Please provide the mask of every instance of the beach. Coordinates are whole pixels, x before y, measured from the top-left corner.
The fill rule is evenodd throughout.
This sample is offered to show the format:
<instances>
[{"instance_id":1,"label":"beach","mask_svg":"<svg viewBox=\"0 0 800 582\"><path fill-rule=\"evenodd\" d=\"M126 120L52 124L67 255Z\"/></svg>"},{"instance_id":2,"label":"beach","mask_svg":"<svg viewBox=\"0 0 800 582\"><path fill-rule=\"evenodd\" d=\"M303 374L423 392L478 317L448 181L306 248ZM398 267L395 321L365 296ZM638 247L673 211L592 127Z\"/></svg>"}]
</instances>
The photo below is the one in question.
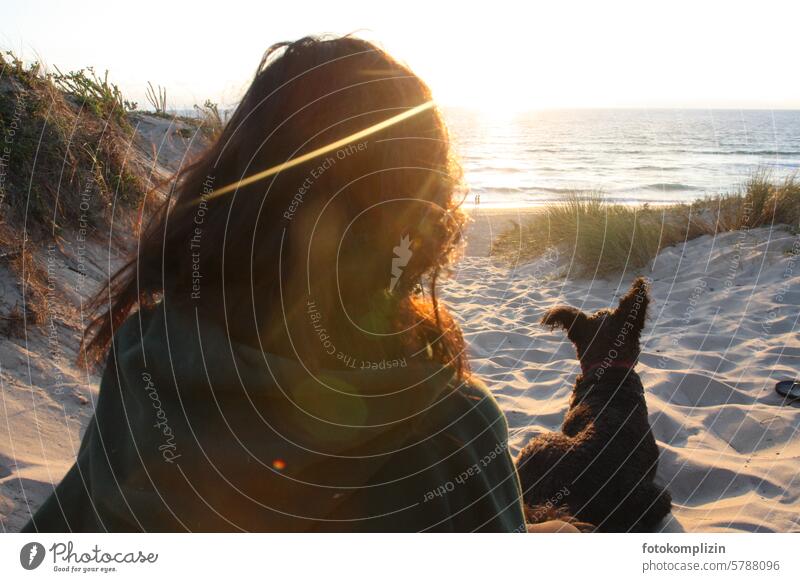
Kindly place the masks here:
<instances>
[{"instance_id":1,"label":"beach","mask_svg":"<svg viewBox=\"0 0 800 582\"><path fill-rule=\"evenodd\" d=\"M468 343L473 371L489 385L510 423L510 446L514 455L538 432L559 430L576 376L580 370L573 346L564 333L543 328L538 323L546 309L564 302L589 312L615 305L637 274L650 278L652 299L642 340L643 350L637 368L645 387L650 422L661 452L657 480L672 492L675 523L669 523L668 531L708 532L717 531L783 532L800 530L800 481L797 470L800 452L800 407L786 404L774 390L775 381L797 378L800 367L800 345L797 338L800 297L800 238L783 227L763 228L706 236L663 250L647 268L606 279L574 278L569 258L550 254L535 262L510 268L482 254L483 241L506 222L520 219L520 212L478 211L468 233L477 246L469 246L452 279L443 285L443 296L462 325Z\"/></svg>"},{"instance_id":2,"label":"beach","mask_svg":"<svg viewBox=\"0 0 800 582\"><path fill-rule=\"evenodd\" d=\"M779 226L702 237L662 251L648 268L607 279L574 278L568 258L550 254L535 262L512 267L488 256L488 241L500 230L532 210L471 209L473 219L466 229L467 247L450 280L442 284L442 297L464 328L473 372L487 383L509 421L511 451L515 455L537 432L559 430L579 366L572 346L563 333L543 329L538 323L545 309L564 302L590 311L613 305L637 273L651 278L653 295L638 368L645 387L650 421L661 452L657 480L670 490L675 505L668 531L797 531L800 527L800 479L796 476L800 450L798 406L784 405L772 387L777 380L797 378L800 356L796 332L800 307L800 262L798 237ZM61 253L53 263L53 276L72 290L53 322L18 339L0 342L0 389L3 423L0 442L0 521L3 531L18 531L74 462L80 441L97 398L99 378L74 365L81 321L81 295L101 280L109 251L101 245L89 245L86 276L81 279ZM10 289L7 270L0 266L5 289ZM2 299L6 303L15 299L7 292Z\"/></svg>"},{"instance_id":3,"label":"beach","mask_svg":"<svg viewBox=\"0 0 800 582\"><path fill-rule=\"evenodd\" d=\"M673 519L663 526L670 531L797 531L800 527L800 481L796 477L800 452L798 405L784 404L773 388L776 381L798 378L800 350L796 332L800 310L800 238L783 225L708 235L663 249L649 265L603 278L577 274L569 254L554 248L532 262L514 264L489 256L491 241L512 224L543 210L532 206L511 208L491 203L476 207L468 196L464 252L450 279L441 282L441 298L456 316L466 334L472 370L491 390L510 423L510 448L514 455L538 432L559 430L579 368L574 349L563 333L549 331L538 324L545 310L562 302L590 311L614 305L637 274L651 279L652 299L638 368L645 387L650 421L661 452L657 480L669 489L674 501ZM41 267L46 298L38 325L9 317L24 302L10 261L0 261L0 312L3 326L18 325L0 341L0 531L19 531L73 463L98 397L99 375L76 365L80 334L87 324L86 301L137 243L128 224L117 218L113 240L87 236L78 229L65 229L54 243L28 248ZM153 168L154 180L164 179L185 162L188 150L201 147L186 122L137 113L132 119L138 131L134 158Z\"/></svg>"}]
</instances>

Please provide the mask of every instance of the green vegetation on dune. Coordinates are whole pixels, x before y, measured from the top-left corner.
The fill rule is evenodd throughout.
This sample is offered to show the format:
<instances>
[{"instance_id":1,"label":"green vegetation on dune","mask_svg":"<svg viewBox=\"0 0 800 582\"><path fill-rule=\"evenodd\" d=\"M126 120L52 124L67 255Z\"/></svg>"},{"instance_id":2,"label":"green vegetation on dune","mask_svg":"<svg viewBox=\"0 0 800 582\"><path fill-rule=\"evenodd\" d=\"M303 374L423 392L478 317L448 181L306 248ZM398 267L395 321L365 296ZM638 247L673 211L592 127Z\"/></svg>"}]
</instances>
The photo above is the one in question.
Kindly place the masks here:
<instances>
[{"instance_id":1,"label":"green vegetation on dune","mask_svg":"<svg viewBox=\"0 0 800 582\"><path fill-rule=\"evenodd\" d=\"M63 248L65 239L82 244L92 238L108 235L113 214L114 233L133 232L141 217L140 212L149 213L159 197L145 195L153 186L153 152L137 150L134 127L142 114L182 121L169 129L186 138L201 130L204 140L221 132L225 121L216 104L209 101L197 109L197 118L167 113L166 89L150 85L148 95L155 109L152 113L138 112L136 103L127 100L106 73L99 75L91 68L64 73L57 69L50 73L37 63L27 64L10 52L0 53L0 268L8 268L14 275L23 300L21 305L0 305L0 334L20 333L24 322L41 324L47 307L48 281L44 248ZM191 131L186 137L179 131Z\"/></svg>"},{"instance_id":2,"label":"green vegetation on dune","mask_svg":"<svg viewBox=\"0 0 800 582\"><path fill-rule=\"evenodd\" d=\"M49 297L54 296L49 268L54 248L61 248L65 238L86 242L99 229L109 225L113 205L138 208L149 186L150 166L142 156L132 155L133 129L126 117L135 105L123 99L118 88L108 81L108 75L100 77L91 69L67 73L47 73L36 63L26 66L11 53L0 54L0 265L14 274L22 301L12 304L0 303L0 333L7 335L21 334L27 324L41 325L52 311L48 306ZM128 221L132 223L135 212L130 212Z\"/></svg>"},{"instance_id":3,"label":"green vegetation on dune","mask_svg":"<svg viewBox=\"0 0 800 582\"><path fill-rule=\"evenodd\" d=\"M108 71L100 76L91 67L66 73L45 71L38 63L25 64L11 52L0 53L0 221L14 228L24 228L28 236L40 237L57 235L60 229L86 222L92 225L102 224L107 219L112 202L136 206L150 186L152 164L140 155L136 155L132 113L137 110L137 104L124 98L118 86L109 81ZM166 90L149 84L148 98L152 98L156 110L148 115L177 119L202 132L205 138L213 138L220 134L225 121L216 104L208 100L201 106L196 106L197 117L187 117L167 113Z\"/></svg>"},{"instance_id":4,"label":"green vegetation on dune","mask_svg":"<svg viewBox=\"0 0 800 582\"><path fill-rule=\"evenodd\" d=\"M99 78L91 69L68 73L44 74L38 64L26 67L10 53L0 56L0 140L3 144L2 223L33 238L57 235L63 226L94 226L107 217L112 199L135 205L147 189L148 166L131 154L132 129L124 116L134 106L123 99L117 87L109 83L107 76Z\"/></svg>"},{"instance_id":5,"label":"green vegetation on dune","mask_svg":"<svg viewBox=\"0 0 800 582\"><path fill-rule=\"evenodd\" d=\"M708 197L691 203L654 207L647 205L636 207L609 202L599 193L574 192L558 202L546 205L541 212L533 213L523 222L515 222L493 241L491 255L511 263L523 263L542 257L548 249L555 247L573 257L574 263L583 274L601 276L626 270L636 270L645 267L656 255L660 249L705 235L760 226L783 224L793 228L800 226L800 181L793 175L778 183L773 182L767 172L758 172L749 179L739 193Z\"/></svg>"}]
</instances>

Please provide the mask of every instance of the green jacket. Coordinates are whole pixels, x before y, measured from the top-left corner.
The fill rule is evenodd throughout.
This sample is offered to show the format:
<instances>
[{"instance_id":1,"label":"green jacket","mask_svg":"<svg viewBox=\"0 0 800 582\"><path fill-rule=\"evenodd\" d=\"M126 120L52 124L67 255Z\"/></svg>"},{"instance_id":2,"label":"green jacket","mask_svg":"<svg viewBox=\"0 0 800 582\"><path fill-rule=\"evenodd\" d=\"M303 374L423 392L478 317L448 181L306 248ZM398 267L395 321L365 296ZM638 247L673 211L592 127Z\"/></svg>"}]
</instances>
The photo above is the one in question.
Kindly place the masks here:
<instances>
[{"instance_id":1,"label":"green jacket","mask_svg":"<svg viewBox=\"0 0 800 582\"><path fill-rule=\"evenodd\" d=\"M487 388L476 379L457 387L448 368L430 366L309 372L300 362L265 353L250 346L231 343L223 328L199 319L192 308L162 306L129 318L116 333L93 416L82 441L76 463L23 530L33 532L92 531L525 531L519 483L507 446L507 423Z\"/></svg>"}]
</instances>

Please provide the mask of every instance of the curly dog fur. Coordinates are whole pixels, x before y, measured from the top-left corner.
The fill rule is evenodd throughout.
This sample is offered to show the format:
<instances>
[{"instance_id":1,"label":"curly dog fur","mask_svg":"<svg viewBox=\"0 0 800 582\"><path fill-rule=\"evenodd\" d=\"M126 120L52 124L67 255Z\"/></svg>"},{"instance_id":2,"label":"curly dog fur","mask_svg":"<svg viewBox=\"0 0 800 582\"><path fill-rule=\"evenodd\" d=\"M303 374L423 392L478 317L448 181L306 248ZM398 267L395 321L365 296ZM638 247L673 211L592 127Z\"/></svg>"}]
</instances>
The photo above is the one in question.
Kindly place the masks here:
<instances>
[{"instance_id":1,"label":"curly dog fur","mask_svg":"<svg viewBox=\"0 0 800 582\"><path fill-rule=\"evenodd\" d=\"M658 461L658 449L650 428L642 383L633 368L640 352L640 336L644 325L649 298L646 281L639 277L615 309L604 309L590 316L573 307L559 306L548 311L542 319L542 325L566 328L568 337L576 347L583 372L577 379L561 433L550 433L534 437L522 451L516 462L529 515L548 514L539 509L555 507L602 532L649 531L671 511L670 494L653 483Z\"/></svg>"}]
</instances>

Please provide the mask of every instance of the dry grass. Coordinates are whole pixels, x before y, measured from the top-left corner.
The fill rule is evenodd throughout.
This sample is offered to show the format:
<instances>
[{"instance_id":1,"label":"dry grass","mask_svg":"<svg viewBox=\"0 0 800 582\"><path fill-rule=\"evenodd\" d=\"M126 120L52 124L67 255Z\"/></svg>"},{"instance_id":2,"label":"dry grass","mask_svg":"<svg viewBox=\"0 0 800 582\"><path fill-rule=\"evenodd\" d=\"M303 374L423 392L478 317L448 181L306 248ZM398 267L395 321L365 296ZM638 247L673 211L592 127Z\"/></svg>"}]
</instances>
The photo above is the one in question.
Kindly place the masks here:
<instances>
[{"instance_id":1,"label":"dry grass","mask_svg":"<svg viewBox=\"0 0 800 582\"><path fill-rule=\"evenodd\" d=\"M0 268L10 271L15 278L20 300L13 304L0 304L0 332L9 335L19 334L24 325L41 325L47 317L48 274L41 263L42 250L49 241L57 241L66 232L81 230L84 237L102 233L109 224L113 206L138 208L148 185L149 166L141 156L132 155L133 132L125 117L133 105L125 101L107 76L97 77L91 70L68 73L45 74L37 64L26 66L11 53L0 54L0 140L4 144L0 190Z\"/></svg>"},{"instance_id":2,"label":"dry grass","mask_svg":"<svg viewBox=\"0 0 800 582\"><path fill-rule=\"evenodd\" d=\"M167 94L166 89L160 86L154 87L151 82L148 82L148 86L146 90L146 98L153 109L154 115L167 116Z\"/></svg>"},{"instance_id":3,"label":"dry grass","mask_svg":"<svg viewBox=\"0 0 800 582\"><path fill-rule=\"evenodd\" d=\"M559 202L545 206L541 213L533 213L525 222L513 224L493 242L491 254L509 262L526 262L542 256L549 248L556 247L573 258L573 262L583 274L601 276L625 270L637 270L647 265L662 248L709 234L759 226L783 224L796 229L800 224L800 181L792 175L779 184L772 181L766 172L758 172L748 180L739 193L709 197L690 204L678 204L660 207L622 205L609 202L599 193L572 193Z\"/></svg>"},{"instance_id":4,"label":"dry grass","mask_svg":"<svg viewBox=\"0 0 800 582\"><path fill-rule=\"evenodd\" d=\"M21 333L25 325L41 325L53 306L47 306L48 290L47 273L40 261L47 243L65 240L79 232L82 238L104 237L108 234L113 212L115 237L134 233L142 216L152 212L160 197L147 196L147 207L140 208L145 192L161 182L151 180L152 161L134 147L135 136L129 115L138 105L125 99L107 73L100 75L90 68L64 73L58 70L49 74L37 63L27 65L11 52L0 53L0 144L0 224L0 271L10 271L18 287L17 302L0 302L0 334L11 335ZM207 101L198 111L199 117L184 118L190 125L203 131L204 135L214 137L222 130L224 119L216 104ZM166 89L149 84L147 96L157 116L168 117Z\"/></svg>"},{"instance_id":5,"label":"dry grass","mask_svg":"<svg viewBox=\"0 0 800 582\"><path fill-rule=\"evenodd\" d=\"M95 116L106 118L114 118L119 124L126 124L126 113L136 109L137 105L124 99L120 90L116 84L109 82L107 70L101 78L91 67L77 71L63 73L56 67L56 74L46 75L45 80L49 81L64 94L68 96L84 107L89 108ZM12 58L13 54L7 53Z\"/></svg>"},{"instance_id":6,"label":"dry grass","mask_svg":"<svg viewBox=\"0 0 800 582\"><path fill-rule=\"evenodd\" d=\"M200 128L210 139L215 139L221 135L225 122L217 104L207 99L203 106L195 105L194 107L198 115L200 122Z\"/></svg>"},{"instance_id":7,"label":"dry grass","mask_svg":"<svg viewBox=\"0 0 800 582\"><path fill-rule=\"evenodd\" d=\"M0 66L5 72L0 82L0 137L8 148L3 195L2 220L35 239L56 236L62 228L76 228L85 222L92 229L107 219L112 201L135 207L145 190L149 168L137 157L131 155L132 132L124 117L126 107L116 87L108 83L107 77L101 79L82 72L44 76L36 65L25 69L15 57L0 54Z\"/></svg>"},{"instance_id":8,"label":"dry grass","mask_svg":"<svg viewBox=\"0 0 800 582\"><path fill-rule=\"evenodd\" d=\"M36 246L19 238L15 230L4 224L0 224L0 274L4 268L16 275L20 301L16 301L13 305L0 305L0 335L7 337L18 337L23 334L26 324L38 326L44 323L47 310L48 283L46 270L33 251Z\"/></svg>"}]
</instances>

